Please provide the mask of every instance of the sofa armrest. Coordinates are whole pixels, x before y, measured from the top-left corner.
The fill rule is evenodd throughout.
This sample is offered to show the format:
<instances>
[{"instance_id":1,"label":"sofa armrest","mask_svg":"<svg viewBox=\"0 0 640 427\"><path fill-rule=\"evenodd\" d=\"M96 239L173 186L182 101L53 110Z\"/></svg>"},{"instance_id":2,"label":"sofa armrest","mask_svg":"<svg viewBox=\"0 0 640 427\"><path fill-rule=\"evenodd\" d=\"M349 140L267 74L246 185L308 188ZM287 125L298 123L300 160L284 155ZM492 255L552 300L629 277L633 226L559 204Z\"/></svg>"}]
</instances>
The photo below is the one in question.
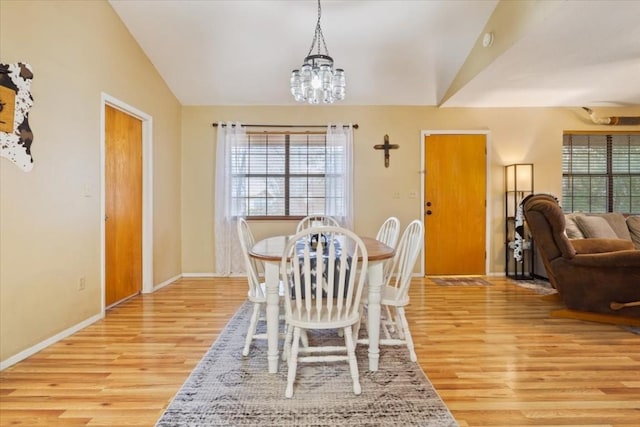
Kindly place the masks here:
<instances>
[{"instance_id":1,"label":"sofa armrest","mask_svg":"<svg viewBox=\"0 0 640 427\"><path fill-rule=\"evenodd\" d=\"M636 269L636 271L640 270L640 251L634 249L630 250L624 250L606 253L579 254L568 262L575 267L588 267L614 269L619 268L631 268Z\"/></svg>"},{"instance_id":2,"label":"sofa armrest","mask_svg":"<svg viewBox=\"0 0 640 427\"><path fill-rule=\"evenodd\" d=\"M589 238L585 239L580 239L570 240L577 254L590 254L612 252L636 249L635 248L632 241L621 239L597 238Z\"/></svg>"}]
</instances>

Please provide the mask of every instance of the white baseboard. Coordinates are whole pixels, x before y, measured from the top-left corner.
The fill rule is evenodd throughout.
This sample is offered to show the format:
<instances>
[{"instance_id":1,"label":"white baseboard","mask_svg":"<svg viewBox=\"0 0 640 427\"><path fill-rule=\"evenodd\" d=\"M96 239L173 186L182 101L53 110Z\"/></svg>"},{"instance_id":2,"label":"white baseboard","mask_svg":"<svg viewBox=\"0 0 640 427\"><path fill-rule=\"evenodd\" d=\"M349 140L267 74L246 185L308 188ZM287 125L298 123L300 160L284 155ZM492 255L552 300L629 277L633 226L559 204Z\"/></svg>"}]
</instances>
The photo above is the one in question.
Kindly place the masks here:
<instances>
[{"instance_id":1,"label":"white baseboard","mask_svg":"<svg viewBox=\"0 0 640 427\"><path fill-rule=\"evenodd\" d=\"M214 277L218 277L220 276L215 273L210 272L208 273L184 273L183 272L182 277L187 278L198 278L200 277L205 278Z\"/></svg>"},{"instance_id":2,"label":"white baseboard","mask_svg":"<svg viewBox=\"0 0 640 427\"><path fill-rule=\"evenodd\" d=\"M183 273L182 276L184 278L210 278L233 277L245 277L247 276L241 273L233 274L228 275L216 273Z\"/></svg>"},{"instance_id":3,"label":"white baseboard","mask_svg":"<svg viewBox=\"0 0 640 427\"><path fill-rule=\"evenodd\" d=\"M0 363L0 371L1 371L23 360L45 348L81 330L104 317L103 314L97 314L59 333L35 345L16 354L1 362Z\"/></svg>"},{"instance_id":4,"label":"white baseboard","mask_svg":"<svg viewBox=\"0 0 640 427\"><path fill-rule=\"evenodd\" d=\"M179 274L158 284L153 287L153 292L154 292L178 280L184 275L180 274Z\"/></svg>"}]
</instances>

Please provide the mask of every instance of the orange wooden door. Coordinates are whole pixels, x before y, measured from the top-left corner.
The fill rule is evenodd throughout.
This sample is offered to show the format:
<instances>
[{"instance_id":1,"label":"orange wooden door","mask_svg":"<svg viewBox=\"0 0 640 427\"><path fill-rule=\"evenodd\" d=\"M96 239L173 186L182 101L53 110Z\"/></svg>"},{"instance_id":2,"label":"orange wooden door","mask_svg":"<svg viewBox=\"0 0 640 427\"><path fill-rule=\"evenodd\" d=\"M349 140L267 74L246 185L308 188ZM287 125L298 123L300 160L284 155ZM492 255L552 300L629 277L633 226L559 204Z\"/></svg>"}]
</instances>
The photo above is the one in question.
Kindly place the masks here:
<instances>
[{"instance_id":1,"label":"orange wooden door","mask_svg":"<svg viewBox=\"0 0 640 427\"><path fill-rule=\"evenodd\" d=\"M105 306L109 307L140 292L142 287L142 121L110 106L105 106L105 288Z\"/></svg>"},{"instance_id":2,"label":"orange wooden door","mask_svg":"<svg viewBox=\"0 0 640 427\"><path fill-rule=\"evenodd\" d=\"M425 204L424 208L425 238L425 271L427 275L485 275L486 225L486 135L430 135L425 137Z\"/></svg>"}]
</instances>

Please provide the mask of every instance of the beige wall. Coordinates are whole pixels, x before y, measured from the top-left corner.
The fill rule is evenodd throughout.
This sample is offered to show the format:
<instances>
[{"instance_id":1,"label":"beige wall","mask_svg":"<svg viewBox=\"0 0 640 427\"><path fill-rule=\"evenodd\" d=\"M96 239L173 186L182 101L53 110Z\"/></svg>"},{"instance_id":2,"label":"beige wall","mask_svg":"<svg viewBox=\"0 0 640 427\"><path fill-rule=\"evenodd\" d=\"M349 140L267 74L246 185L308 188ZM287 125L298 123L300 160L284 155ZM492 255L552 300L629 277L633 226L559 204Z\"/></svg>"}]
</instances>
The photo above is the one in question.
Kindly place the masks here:
<instances>
[{"instance_id":1,"label":"beige wall","mask_svg":"<svg viewBox=\"0 0 640 427\"><path fill-rule=\"evenodd\" d=\"M580 108L472 109L441 109L433 107L383 106L349 107L331 106L261 107L184 107L182 119L182 196L182 225L183 273L215 273L213 234L213 192L216 131L211 122L240 121L245 123L274 124L325 124L329 122L358 123L360 127L355 132L355 230L366 235L374 235L384 219L392 214L398 216L403 226L413 219L423 217L419 199L409 199L408 192L421 190L421 132L443 130L466 131L489 131L489 178L491 183L488 189L489 231L489 273L503 274L504 270L503 165L531 161L535 166L535 191L552 193L561 196L561 163L562 133L566 130L630 130L638 127L596 126ZM258 239L270 234L293 231L295 223L253 222L252 226ZM382 152L372 149L373 145L382 143L385 134L389 135L391 143L400 144L400 149L391 151L390 168L384 169ZM640 115L640 106L634 108L596 109L601 115ZM400 192L401 199L393 199L394 192ZM451 191L461 191L452 183Z\"/></svg>"},{"instance_id":2,"label":"beige wall","mask_svg":"<svg viewBox=\"0 0 640 427\"><path fill-rule=\"evenodd\" d=\"M158 284L181 273L180 209L180 105L107 2L101 1L2 1L0 5L0 61L4 63L25 62L32 66L34 74L32 89L34 103L29 116L34 138L32 149L34 168L27 174L3 157L0 162L0 360L4 361L100 313L101 307L100 181L101 91L153 117L153 159L154 283ZM86 276L86 290L78 291L79 276ZM91 197L82 196L87 188Z\"/></svg>"}]
</instances>

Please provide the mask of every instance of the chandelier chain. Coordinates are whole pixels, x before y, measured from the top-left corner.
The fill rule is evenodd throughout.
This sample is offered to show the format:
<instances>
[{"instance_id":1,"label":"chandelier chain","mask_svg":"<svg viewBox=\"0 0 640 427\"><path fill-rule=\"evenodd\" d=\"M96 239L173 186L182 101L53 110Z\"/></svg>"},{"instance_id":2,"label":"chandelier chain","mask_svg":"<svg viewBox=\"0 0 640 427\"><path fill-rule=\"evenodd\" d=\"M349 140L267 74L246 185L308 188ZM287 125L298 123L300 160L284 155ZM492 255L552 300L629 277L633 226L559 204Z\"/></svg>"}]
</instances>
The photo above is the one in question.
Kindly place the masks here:
<instances>
[{"instance_id":1,"label":"chandelier chain","mask_svg":"<svg viewBox=\"0 0 640 427\"><path fill-rule=\"evenodd\" d=\"M321 13L322 13L320 0L318 0L318 16L316 25L313 39L307 56L311 55L315 45L317 44L317 54L320 55L321 53L321 46L320 42L321 42L327 56L330 56L323 34L321 26Z\"/></svg>"}]
</instances>

